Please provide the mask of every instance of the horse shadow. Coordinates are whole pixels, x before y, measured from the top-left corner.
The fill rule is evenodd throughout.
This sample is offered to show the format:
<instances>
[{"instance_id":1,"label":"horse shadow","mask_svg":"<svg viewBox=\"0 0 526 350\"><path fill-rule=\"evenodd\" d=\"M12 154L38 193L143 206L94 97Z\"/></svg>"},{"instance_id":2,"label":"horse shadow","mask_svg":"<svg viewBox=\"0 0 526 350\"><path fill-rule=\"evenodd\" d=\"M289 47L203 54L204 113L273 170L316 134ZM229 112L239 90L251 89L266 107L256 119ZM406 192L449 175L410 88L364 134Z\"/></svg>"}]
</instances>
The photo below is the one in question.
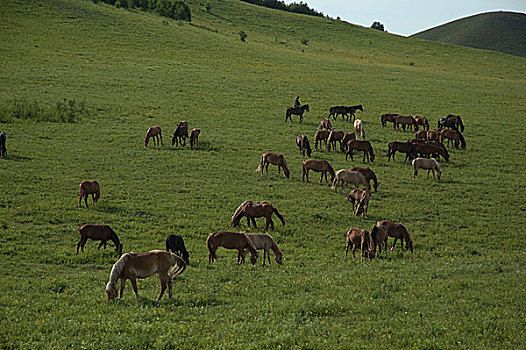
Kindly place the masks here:
<instances>
[{"instance_id":1,"label":"horse shadow","mask_svg":"<svg viewBox=\"0 0 526 350\"><path fill-rule=\"evenodd\" d=\"M18 162L23 161L27 161L32 160L32 158L23 156L13 155L9 155L9 154L5 156L4 159L8 160L12 160Z\"/></svg>"}]
</instances>

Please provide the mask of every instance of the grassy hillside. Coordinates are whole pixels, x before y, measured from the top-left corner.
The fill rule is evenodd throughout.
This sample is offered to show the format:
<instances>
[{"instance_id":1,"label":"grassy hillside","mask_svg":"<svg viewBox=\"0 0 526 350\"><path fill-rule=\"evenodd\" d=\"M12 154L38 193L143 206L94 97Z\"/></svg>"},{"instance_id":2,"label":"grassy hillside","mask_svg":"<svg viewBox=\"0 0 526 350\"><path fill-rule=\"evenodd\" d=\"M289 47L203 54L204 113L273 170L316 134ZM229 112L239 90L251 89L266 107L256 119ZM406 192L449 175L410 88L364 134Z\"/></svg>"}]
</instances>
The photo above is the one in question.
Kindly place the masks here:
<instances>
[{"instance_id":1,"label":"grassy hillside","mask_svg":"<svg viewBox=\"0 0 526 350\"><path fill-rule=\"evenodd\" d=\"M0 345L6 348L393 348L521 348L525 347L525 271L524 214L525 160L526 62L523 58L395 36L333 20L286 13L231 0L212 1L209 13L203 3L191 1L192 23L180 23L139 11L128 11L85 0L0 1L0 130L6 131L8 156L0 161ZM363 104L362 119L377 157L370 166L380 178L379 192L372 194L368 219L353 216L344 195L317 183L314 173L309 184L301 182L301 161L294 139L302 132L312 139L320 118L327 116L329 106ZM122 302L107 303L104 288L116 257L112 248L96 251L97 242L88 241L84 254L74 255L79 225L86 222L110 224L129 252L163 248L166 235L181 233L190 252L191 265L174 283L174 298L156 303L160 282L154 277L138 282L142 303L136 303L129 282ZM467 150L450 149L451 162L440 162L444 175L440 182L422 175L413 180L411 165L386 160L387 142L408 140L413 134L381 127L380 114L390 112L428 117L433 128L441 116L451 113L463 116ZM283 266L235 265L236 252L219 249L220 261L210 266L205 241L210 232L230 229L230 218L239 204L246 199L270 201L287 220L271 232L284 254ZM396 251L372 261L343 260L346 230L350 227L370 228L382 218L405 223L416 246L413 254ZM41 105L50 111L64 99L84 102L86 110L75 123L22 121L9 114L14 101L25 106ZM170 136L179 120L201 129L199 149L169 146ZM255 173L262 152L283 152L292 171L288 181L271 166L269 176ZM77 209L78 184L86 178L100 181L102 196L97 207ZM311 106L303 124L284 122L285 110L297 95ZM316 151L312 158L329 160L336 170L362 164L359 154L352 163L339 153ZM143 148L145 130L155 124L163 128L164 146ZM350 131L350 125L339 118L335 128ZM239 31L247 33L247 42L240 41Z\"/></svg>"},{"instance_id":2,"label":"grassy hillside","mask_svg":"<svg viewBox=\"0 0 526 350\"><path fill-rule=\"evenodd\" d=\"M484 13L456 20L440 26L412 35L412 37L475 48L495 51L517 56L526 57L526 14L522 13L506 12L491 12L489 13Z\"/></svg>"}]
</instances>

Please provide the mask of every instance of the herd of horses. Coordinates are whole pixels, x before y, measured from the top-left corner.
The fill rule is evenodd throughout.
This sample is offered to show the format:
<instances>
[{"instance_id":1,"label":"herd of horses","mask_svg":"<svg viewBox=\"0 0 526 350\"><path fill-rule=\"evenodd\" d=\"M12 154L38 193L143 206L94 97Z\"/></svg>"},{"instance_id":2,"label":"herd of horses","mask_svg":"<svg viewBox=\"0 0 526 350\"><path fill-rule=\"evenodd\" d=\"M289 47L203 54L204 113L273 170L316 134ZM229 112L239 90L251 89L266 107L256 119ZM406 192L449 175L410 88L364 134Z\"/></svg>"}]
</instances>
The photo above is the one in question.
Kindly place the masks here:
<instances>
[{"instance_id":1,"label":"herd of horses","mask_svg":"<svg viewBox=\"0 0 526 350\"><path fill-rule=\"evenodd\" d=\"M171 146L179 146L177 145L186 146L186 139L189 137L190 139L190 149L198 148L199 140L200 129L196 128L191 129L190 136L188 136L188 121L180 121L177 125L174 131L171 142ZM162 130L160 126L154 126L149 128L144 139L144 147L147 148L150 138L152 138L154 146L158 147L160 143L163 147L164 145L162 138Z\"/></svg>"}]
</instances>

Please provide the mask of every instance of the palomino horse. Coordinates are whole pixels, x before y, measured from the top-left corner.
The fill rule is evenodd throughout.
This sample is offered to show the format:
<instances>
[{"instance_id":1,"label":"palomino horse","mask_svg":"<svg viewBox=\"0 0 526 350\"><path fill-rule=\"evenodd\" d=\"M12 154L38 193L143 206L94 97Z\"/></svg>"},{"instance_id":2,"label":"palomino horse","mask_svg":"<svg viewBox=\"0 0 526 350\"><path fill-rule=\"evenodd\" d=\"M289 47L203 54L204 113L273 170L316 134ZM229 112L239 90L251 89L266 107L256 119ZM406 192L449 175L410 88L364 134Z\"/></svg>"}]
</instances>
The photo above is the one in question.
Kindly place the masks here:
<instances>
[{"instance_id":1,"label":"palomino horse","mask_svg":"<svg viewBox=\"0 0 526 350\"><path fill-rule=\"evenodd\" d=\"M444 118L440 118L438 122L438 127L445 128L449 128L457 130L460 128L460 132L464 132L464 126L462 120L460 116L456 115L449 114Z\"/></svg>"},{"instance_id":2,"label":"palomino horse","mask_svg":"<svg viewBox=\"0 0 526 350\"><path fill-rule=\"evenodd\" d=\"M307 180L305 181L309 182L308 174L310 170L317 172L321 172L320 183L321 183L324 176L327 183L327 171L330 175L331 179L331 184L333 181L335 176L335 172L333 168L328 161L324 160L307 159L302 162L303 172L302 181Z\"/></svg>"},{"instance_id":3,"label":"palomino horse","mask_svg":"<svg viewBox=\"0 0 526 350\"><path fill-rule=\"evenodd\" d=\"M366 137L366 133L362 122L360 119L356 119L354 122L354 128L358 136L359 134L363 141Z\"/></svg>"},{"instance_id":4,"label":"palomino horse","mask_svg":"<svg viewBox=\"0 0 526 350\"><path fill-rule=\"evenodd\" d=\"M299 107L291 107L287 108L285 121L286 123L287 119L290 119L291 122L293 122L291 116L294 115L299 115L299 122L302 123L303 119L303 114L305 111L309 111L309 106L310 105L306 104Z\"/></svg>"},{"instance_id":5,"label":"palomino horse","mask_svg":"<svg viewBox=\"0 0 526 350\"><path fill-rule=\"evenodd\" d=\"M435 157L442 156L448 163L449 159L449 154L443 145L441 144L428 141L423 142L419 141L411 140L411 142L414 146L417 153L424 157L428 157L435 156Z\"/></svg>"},{"instance_id":6,"label":"palomino horse","mask_svg":"<svg viewBox=\"0 0 526 350\"><path fill-rule=\"evenodd\" d=\"M371 236L373 245L373 249L376 254L376 246L379 246L379 255L382 251L382 247L385 253L386 251L387 253L387 244L388 236L387 227L385 226L379 226L375 225L370 232L371 232Z\"/></svg>"},{"instance_id":7,"label":"palomino horse","mask_svg":"<svg viewBox=\"0 0 526 350\"><path fill-rule=\"evenodd\" d=\"M329 118L322 118L320 121L320 125L318 126L318 130L326 129L327 130L332 130L333 128L332 123Z\"/></svg>"},{"instance_id":8,"label":"palomino horse","mask_svg":"<svg viewBox=\"0 0 526 350\"><path fill-rule=\"evenodd\" d=\"M270 259L270 249L272 249L275 255L276 262L280 265L282 264L282 253L281 251L271 236L267 234L262 234L246 233L246 235L255 245L256 249L264 251L263 260L263 266L265 266L266 260L267 258L269 266L271 264ZM245 249L242 253L242 263L246 262L245 261L245 257L248 252L248 249Z\"/></svg>"},{"instance_id":9,"label":"palomino horse","mask_svg":"<svg viewBox=\"0 0 526 350\"><path fill-rule=\"evenodd\" d=\"M218 258L216 254L217 248L221 246L227 249L238 249L237 263L238 265L242 263L243 259L243 252L246 248L251 254L251 264L255 264L259 255L256 247L253 242L248 237L246 233L242 232L228 232L219 231L210 234L207 239L206 242L209 252L209 263L213 262Z\"/></svg>"},{"instance_id":10,"label":"palomino horse","mask_svg":"<svg viewBox=\"0 0 526 350\"><path fill-rule=\"evenodd\" d=\"M352 247L353 260L355 257L355 251L357 247L360 247L362 252L361 255L361 261L365 257L370 259L374 258L373 244L371 237L370 232L366 230L355 228L351 228L347 230L346 237L346 244L344 260L347 258L349 248Z\"/></svg>"},{"instance_id":11,"label":"palomino horse","mask_svg":"<svg viewBox=\"0 0 526 350\"><path fill-rule=\"evenodd\" d=\"M351 171L344 169L340 169L335 173L335 177L331 186L335 193L337 192L337 186L341 183L342 190L345 194L344 188L344 184L349 183L354 184L357 189L360 184L364 185L367 191L370 192L370 186L368 181L362 173L358 171Z\"/></svg>"},{"instance_id":12,"label":"palomino horse","mask_svg":"<svg viewBox=\"0 0 526 350\"><path fill-rule=\"evenodd\" d=\"M79 198L78 207L81 207L81 201L83 197L84 199L86 207L87 208L88 208L87 199L89 194L92 194L93 204L96 205L98 200L100 197L100 187L98 182L96 181L92 181L84 180L86 181L82 181L79 187Z\"/></svg>"},{"instance_id":13,"label":"palomino horse","mask_svg":"<svg viewBox=\"0 0 526 350\"><path fill-rule=\"evenodd\" d=\"M317 131L314 138L315 144L315 150L318 150L318 144L319 142L321 147L322 140L325 144L325 147L327 147L327 140L330 133L330 131L326 130L317 130Z\"/></svg>"},{"instance_id":14,"label":"palomino horse","mask_svg":"<svg viewBox=\"0 0 526 350\"><path fill-rule=\"evenodd\" d=\"M380 226L384 227L387 231L389 237L394 237L395 239L390 250L393 251L397 240L400 239L402 247L402 251L404 251L403 243L402 242L402 238L406 243L405 249L413 252L413 243L406 228L403 224L391 222L386 220L376 222L376 226Z\"/></svg>"},{"instance_id":15,"label":"palomino horse","mask_svg":"<svg viewBox=\"0 0 526 350\"><path fill-rule=\"evenodd\" d=\"M403 131L407 130L406 129L406 126L408 126L408 129L411 130L414 128L414 131L418 131L419 129L418 125L414 117L410 116L400 116L400 115L395 117L394 128L399 130L399 126L401 123Z\"/></svg>"},{"instance_id":16,"label":"palomino horse","mask_svg":"<svg viewBox=\"0 0 526 350\"><path fill-rule=\"evenodd\" d=\"M6 135L4 132L0 132L0 157L4 157L7 155L6 144Z\"/></svg>"},{"instance_id":17,"label":"palomino horse","mask_svg":"<svg viewBox=\"0 0 526 350\"><path fill-rule=\"evenodd\" d=\"M460 131L457 130L443 129L440 134L441 140L443 144L445 138L446 139L448 140L448 147L450 144L450 140L454 141L454 145L458 150L459 141L460 141L462 149L466 149L466 142L463 136Z\"/></svg>"},{"instance_id":18,"label":"palomino horse","mask_svg":"<svg viewBox=\"0 0 526 350\"><path fill-rule=\"evenodd\" d=\"M338 106L330 107L330 112L328 117L332 116L336 120L338 114L342 115L342 119L345 119L346 116L348 120L352 121L356 118L355 113L357 110L361 110L363 113L363 109L362 105L357 105L355 106Z\"/></svg>"},{"instance_id":19,"label":"palomino horse","mask_svg":"<svg viewBox=\"0 0 526 350\"><path fill-rule=\"evenodd\" d=\"M422 125L424 130L428 131L430 128L429 123L426 117L420 116L415 116L414 118L416 122L418 125Z\"/></svg>"},{"instance_id":20,"label":"palomino horse","mask_svg":"<svg viewBox=\"0 0 526 350\"><path fill-rule=\"evenodd\" d=\"M115 245L115 250L119 256L121 255L123 246L120 242L118 237L114 231L107 225L85 224L77 228L78 229L80 236L77 246L76 254L78 255L79 247L83 253L84 251L84 246L88 238L94 240L100 240L101 242L96 250L99 250L103 245L106 250L106 241L111 240Z\"/></svg>"},{"instance_id":21,"label":"palomino horse","mask_svg":"<svg viewBox=\"0 0 526 350\"><path fill-rule=\"evenodd\" d=\"M198 147L199 143L199 139L200 129L197 128L193 128L190 133L190 148L193 149L194 147Z\"/></svg>"},{"instance_id":22,"label":"palomino horse","mask_svg":"<svg viewBox=\"0 0 526 350\"><path fill-rule=\"evenodd\" d=\"M238 207L232 217L232 221L231 223L232 227L237 227L239 224L242 217L246 215L247 221L247 226L251 227L250 226L250 220L256 229L257 227L255 218L264 216L266 219L265 231L268 230L269 224L272 230L274 229L274 223L271 217L274 212L285 226L285 222L283 217L274 206L267 202L262 201L256 202L249 201L245 201Z\"/></svg>"},{"instance_id":23,"label":"palomino horse","mask_svg":"<svg viewBox=\"0 0 526 350\"><path fill-rule=\"evenodd\" d=\"M283 168L284 175L287 179L290 178L290 172L286 162L285 157L281 154L269 152L262 154L260 164L255 171L263 173L264 168L268 176L268 168L269 164L278 165L278 175L280 175L280 169Z\"/></svg>"},{"instance_id":24,"label":"palomino horse","mask_svg":"<svg viewBox=\"0 0 526 350\"><path fill-rule=\"evenodd\" d=\"M189 254L185 246L184 241L181 235L168 235L165 241L165 250L167 251L171 251L176 254L182 257L186 264L189 265Z\"/></svg>"},{"instance_id":25,"label":"palomino horse","mask_svg":"<svg viewBox=\"0 0 526 350\"><path fill-rule=\"evenodd\" d=\"M147 278L157 273L159 274L161 289L158 299L159 302L168 286L169 299L172 297L172 279L185 271L186 265L182 258L172 253L160 250L153 250L151 251L137 254L132 252L122 255L113 266L110 275L110 279L106 287L106 292L109 300L114 300L117 296L116 282L121 279L120 288L120 294L119 299L122 299L126 280L130 279L137 301L141 301L137 289L136 278L140 279ZM168 273L171 268L172 270L171 274Z\"/></svg>"},{"instance_id":26,"label":"palomino horse","mask_svg":"<svg viewBox=\"0 0 526 350\"><path fill-rule=\"evenodd\" d=\"M147 147L149 140L149 139L153 137L153 141L155 147L159 145L159 137L160 139L161 145L165 146L164 145L162 139L162 130L159 126L155 126L150 128L149 128L146 134L144 141L144 146Z\"/></svg>"},{"instance_id":27,"label":"palomino horse","mask_svg":"<svg viewBox=\"0 0 526 350\"><path fill-rule=\"evenodd\" d=\"M355 188L346 195L348 201L352 203L354 215L358 216L363 213L364 218L366 218L368 207L370 194L366 191L358 188Z\"/></svg>"},{"instance_id":28,"label":"palomino horse","mask_svg":"<svg viewBox=\"0 0 526 350\"><path fill-rule=\"evenodd\" d=\"M308 157L310 157L312 152L309 141L307 137L307 136L301 134L297 136L296 141L298 148L299 146L300 154L302 154L304 157L306 152Z\"/></svg>"},{"instance_id":29,"label":"palomino horse","mask_svg":"<svg viewBox=\"0 0 526 350\"><path fill-rule=\"evenodd\" d=\"M392 156L393 161L395 161L395 155L397 151L403 153L407 154L406 155L404 162L405 164L408 159L411 160L417 157L417 153L414 145L410 142L399 142L395 141L388 144L388 151L386 155L387 157L388 155L388 160L389 162Z\"/></svg>"},{"instance_id":30,"label":"palomino horse","mask_svg":"<svg viewBox=\"0 0 526 350\"><path fill-rule=\"evenodd\" d=\"M330 152L332 146L334 151L336 151L336 142L340 142L340 149L342 140L345 135L345 132L341 130L331 130L328 139L327 144L327 148Z\"/></svg>"},{"instance_id":31,"label":"palomino horse","mask_svg":"<svg viewBox=\"0 0 526 350\"><path fill-rule=\"evenodd\" d=\"M354 161L353 156L353 151L355 150L364 152L363 158L363 162L365 162L365 158L367 157L367 161L370 162L369 161L373 162L375 158L372 146L369 141L355 140L350 140L347 145L346 161L349 155L350 156L352 161Z\"/></svg>"},{"instance_id":32,"label":"palomino horse","mask_svg":"<svg viewBox=\"0 0 526 350\"><path fill-rule=\"evenodd\" d=\"M346 133L343 137L340 145L340 149L342 153L347 151L347 147L348 143L350 140L355 140L356 138L356 134L353 132L349 132L351 133Z\"/></svg>"},{"instance_id":33,"label":"palomino horse","mask_svg":"<svg viewBox=\"0 0 526 350\"><path fill-rule=\"evenodd\" d=\"M171 143L172 146L176 145L177 147L179 143L183 146L185 146L186 140L187 137L188 139L188 122L186 121L180 121L177 125L176 129L174 131Z\"/></svg>"},{"instance_id":34,"label":"palomino horse","mask_svg":"<svg viewBox=\"0 0 526 350\"><path fill-rule=\"evenodd\" d=\"M373 186L375 190L375 192L378 192L378 189L379 183L378 183L376 175L373 170L369 168L359 167L353 167L348 170L353 171L358 171L362 173L369 183L372 179L373 181Z\"/></svg>"},{"instance_id":35,"label":"palomino horse","mask_svg":"<svg viewBox=\"0 0 526 350\"><path fill-rule=\"evenodd\" d=\"M435 177L435 170L437 173L438 180L440 180L441 174L441 170L438 164L435 159L431 158L432 159L422 158L417 158L413 160L412 164L414 171L414 177L415 179L418 175L418 170L421 169L427 170L427 179L429 176L429 172L432 171L434 179Z\"/></svg>"},{"instance_id":36,"label":"palomino horse","mask_svg":"<svg viewBox=\"0 0 526 350\"><path fill-rule=\"evenodd\" d=\"M394 114L389 113L381 115L381 119L382 127L386 127L387 122L392 122L394 125L395 121L395 117L399 116L399 114Z\"/></svg>"}]
</instances>

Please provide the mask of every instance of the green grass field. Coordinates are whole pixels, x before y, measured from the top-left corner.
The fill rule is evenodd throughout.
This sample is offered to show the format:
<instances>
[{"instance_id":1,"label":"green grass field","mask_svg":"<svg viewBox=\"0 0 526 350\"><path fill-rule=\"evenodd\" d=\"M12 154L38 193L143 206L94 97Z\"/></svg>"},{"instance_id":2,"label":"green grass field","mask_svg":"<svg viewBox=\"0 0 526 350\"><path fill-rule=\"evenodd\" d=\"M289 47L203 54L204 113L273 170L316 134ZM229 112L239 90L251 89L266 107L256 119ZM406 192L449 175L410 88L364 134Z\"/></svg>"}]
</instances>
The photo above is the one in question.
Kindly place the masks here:
<instances>
[{"instance_id":1,"label":"green grass field","mask_svg":"<svg viewBox=\"0 0 526 350\"><path fill-rule=\"evenodd\" d=\"M525 295L525 164L526 62L523 58L400 37L332 20L285 13L230 0L214 0L208 13L204 2L190 1L193 23L181 23L140 11L128 11L84 0L0 1L0 130L6 132L8 156L0 161L0 348L313 348L340 349L357 348L522 348L526 347ZM382 185L371 197L368 219L354 216L342 192L335 194L311 172L311 183L301 183L301 158L294 140L301 132L311 139L330 106L363 104L362 118L377 158L371 166ZM88 241L84 254L75 255L78 227L85 222L109 224L117 232L126 252L162 249L167 234L182 234L190 254L191 265L174 282L174 298L156 303L160 282L154 277L138 282L142 303L137 303L128 282L122 302L107 302L104 290L116 257L111 242L106 250L96 251L96 242ZM424 176L413 179L411 165L386 160L387 142L411 139L413 134L381 127L380 114L426 115L434 128L439 118L451 113L463 116L467 150L450 149L451 161L439 163L444 173L440 182ZM244 200L266 200L276 206L287 222L270 232L284 253L284 265L236 265L236 252L219 249L220 260L210 266L205 241L210 232L229 229L232 212ZM345 232L350 227L370 228L380 219L404 222L415 244L414 254L395 252L371 261L344 260ZM82 101L87 108L75 123L22 121L8 114L14 101L44 106L50 111L63 99ZM199 149L169 147L171 134L180 119L201 130ZM292 171L288 181L271 166L268 177L255 172L262 152L283 152ZM95 178L101 185L101 198L97 207L77 208L79 182ZM285 111L297 95L311 106L303 124L284 122ZM312 158L329 160L336 170L362 164L360 154L346 163L344 154L317 151ZM154 124L163 127L164 147L143 147L145 131ZM339 118L335 128L350 131L350 125ZM247 33L247 42L240 41L239 31Z\"/></svg>"}]
</instances>

